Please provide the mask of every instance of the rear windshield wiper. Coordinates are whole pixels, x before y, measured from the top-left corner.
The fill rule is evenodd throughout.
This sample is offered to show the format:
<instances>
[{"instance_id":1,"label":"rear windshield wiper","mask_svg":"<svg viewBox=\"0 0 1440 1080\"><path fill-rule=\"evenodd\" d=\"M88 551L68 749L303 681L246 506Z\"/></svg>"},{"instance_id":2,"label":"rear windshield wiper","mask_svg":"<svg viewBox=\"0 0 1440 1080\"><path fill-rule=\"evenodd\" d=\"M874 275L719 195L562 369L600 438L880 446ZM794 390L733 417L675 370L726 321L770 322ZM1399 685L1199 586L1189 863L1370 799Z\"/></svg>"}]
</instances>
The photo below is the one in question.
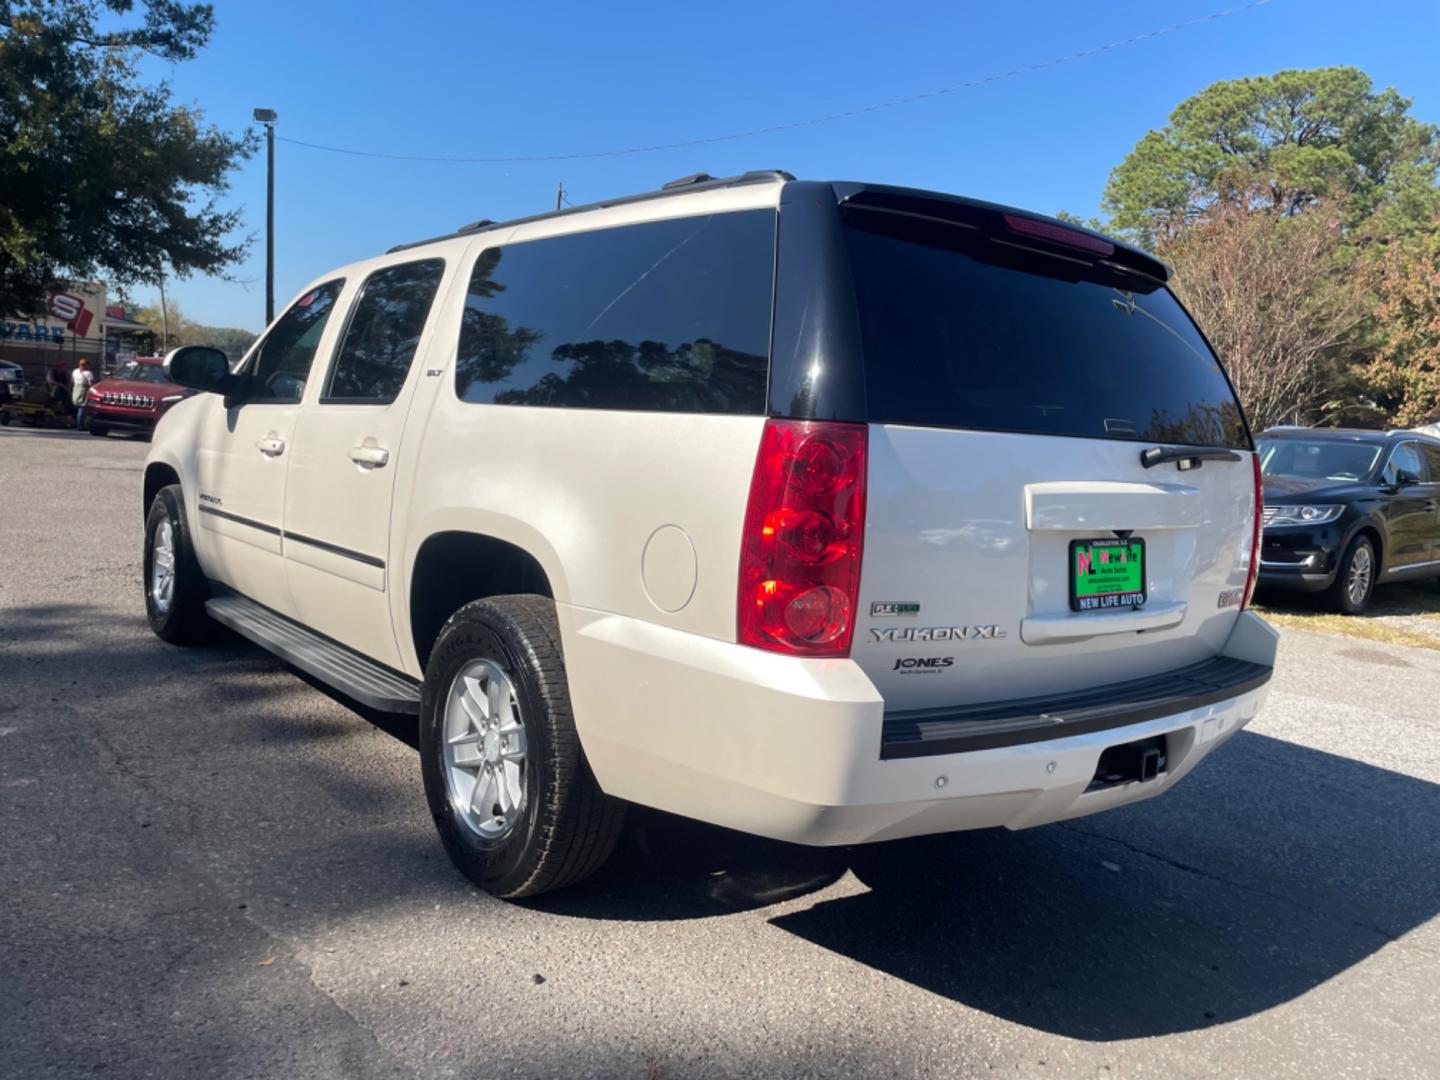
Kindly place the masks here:
<instances>
[{"instance_id":1,"label":"rear windshield wiper","mask_svg":"<svg viewBox=\"0 0 1440 1080\"><path fill-rule=\"evenodd\" d=\"M1232 450L1221 448L1200 448L1152 447L1141 452L1139 456L1142 466L1148 469L1168 462L1175 462L1180 471L1198 468L1205 460L1230 461L1239 461L1243 459L1240 454Z\"/></svg>"}]
</instances>

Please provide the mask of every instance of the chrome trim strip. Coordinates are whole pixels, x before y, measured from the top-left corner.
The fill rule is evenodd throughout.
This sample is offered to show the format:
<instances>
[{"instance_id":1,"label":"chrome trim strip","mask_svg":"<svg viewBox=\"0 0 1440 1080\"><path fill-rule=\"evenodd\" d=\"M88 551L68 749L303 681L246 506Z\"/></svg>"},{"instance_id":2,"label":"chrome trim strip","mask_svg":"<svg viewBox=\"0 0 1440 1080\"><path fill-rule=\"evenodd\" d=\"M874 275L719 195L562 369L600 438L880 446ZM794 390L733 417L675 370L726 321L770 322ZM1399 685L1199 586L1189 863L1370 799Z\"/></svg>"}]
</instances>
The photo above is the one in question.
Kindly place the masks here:
<instances>
[{"instance_id":1,"label":"chrome trim strip","mask_svg":"<svg viewBox=\"0 0 1440 1080\"><path fill-rule=\"evenodd\" d=\"M220 509L202 502L198 505L200 512L241 524L287 540L313 547L383 570L386 563L381 559L324 541L285 531L279 528Z\"/></svg>"},{"instance_id":2,"label":"chrome trim strip","mask_svg":"<svg viewBox=\"0 0 1440 1080\"><path fill-rule=\"evenodd\" d=\"M363 564L383 569L385 564L382 559L352 550L329 542L311 538L291 532L285 532L282 537L286 540L293 541L357 561Z\"/></svg>"},{"instance_id":3,"label":"chrome trim strip","mask_svg":"<svg viewBox=\"0 0 1440 1080\"><path fill-rule=\"evenodd\" d=\"M219 509L201 502L199 509L202 514L207 514L248 526L275 536L284 536L280 528Z\"/></svg>"},{"instance_id":4,"label":"chrome trim strip","mask_svg":"<svg viewBox=\"0 0 1440 1080\"><path fill-rule=\"evenodd\" d=\"M1416 570L1431 566L1440 566L1440 559L1387 567L1384 572L1387 574L1398 572Z\"/></svg>"}]
</instances>

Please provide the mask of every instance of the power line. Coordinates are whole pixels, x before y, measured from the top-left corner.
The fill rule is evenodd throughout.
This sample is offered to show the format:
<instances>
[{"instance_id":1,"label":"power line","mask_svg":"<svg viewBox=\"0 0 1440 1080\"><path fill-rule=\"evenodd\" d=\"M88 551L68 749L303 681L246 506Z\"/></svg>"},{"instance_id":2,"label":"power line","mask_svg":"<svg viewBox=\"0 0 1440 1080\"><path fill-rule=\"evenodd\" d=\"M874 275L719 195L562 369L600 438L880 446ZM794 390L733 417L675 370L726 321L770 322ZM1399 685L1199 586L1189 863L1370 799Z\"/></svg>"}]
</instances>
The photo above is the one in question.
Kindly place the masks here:
<instances>
[{"instance_id":1,"label":"power line","mask_svg":"<svg viewBox=\"0 0 1440 1080\"><path fill-rule=\"evenodd\" d=\"M1248 3L1061 56L929 91L807 119L719 135L651 145L596 151L553 154L471 157L409 155L367 151L325 145L277 135L277 140L315 150L354 156L402 161L466 164L497 164L547 162L644 154L727 142L826 124L947 95L1084 59L1239 14L1270 4L1275 0L1254 0Z\"/></svg>"}]
</instances>

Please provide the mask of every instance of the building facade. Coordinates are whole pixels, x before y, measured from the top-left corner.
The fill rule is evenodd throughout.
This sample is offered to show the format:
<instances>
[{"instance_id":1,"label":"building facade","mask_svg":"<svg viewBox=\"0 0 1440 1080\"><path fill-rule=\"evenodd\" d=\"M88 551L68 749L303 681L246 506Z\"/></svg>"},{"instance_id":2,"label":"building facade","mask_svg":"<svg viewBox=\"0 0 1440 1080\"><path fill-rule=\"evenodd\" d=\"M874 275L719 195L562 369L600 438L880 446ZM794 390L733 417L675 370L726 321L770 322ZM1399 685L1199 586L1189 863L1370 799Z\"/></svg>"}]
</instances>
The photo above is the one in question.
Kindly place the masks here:
<instances>
[{"instance_id":1,"label":"building facade","mask_svg":"<svg viewBox=\"0 0 1440 1080\"><path fill-rule=\"evenodd\" d=\"M82 356L97 373L111 370L132 356L152 353L154 334L145 327L127 317L121 309L108 306L105 285L93 283L76 283L48 294L43 312L27 316L7 316L0 320L0 359L22 364L28 381L43 381L47 372L57 369L71 371Z\"/></svg>"}]
</instances>

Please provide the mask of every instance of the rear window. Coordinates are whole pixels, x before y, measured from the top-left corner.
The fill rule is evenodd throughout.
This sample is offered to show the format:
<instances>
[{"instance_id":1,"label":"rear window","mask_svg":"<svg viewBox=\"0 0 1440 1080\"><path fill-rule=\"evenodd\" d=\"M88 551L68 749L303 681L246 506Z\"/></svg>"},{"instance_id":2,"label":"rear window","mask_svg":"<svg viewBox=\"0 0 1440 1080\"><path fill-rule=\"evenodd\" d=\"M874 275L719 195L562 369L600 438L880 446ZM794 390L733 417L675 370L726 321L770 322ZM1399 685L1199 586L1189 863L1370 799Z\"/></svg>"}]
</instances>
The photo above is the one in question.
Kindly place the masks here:
<instances>
[{"instance_id":1,"label":"rear window","mask_svg":"<svg viewBox=\"0 0 1440 1080\"><path fill-rule=\"evenodd\" d=\"M757 415L765 411L773 288L775 211L759 210L658 221L487 248L477 259L468 289L456 368L456 391L463 401L486 404Z\"/></svg>"},{"instance_id":2,"label":"rear window","mask_svg":"<svg viewBox=\"0 0 1440 1080\"><path fill-rule=\"evenodd\" d=\"M874 211L849 210L845 216L863 338L869 418L871 422L1242 448L1250 446L1239 406L1214 355L1174 296L1148 280L1065 259L1035 254L992 239L980 230L944 225Z\"/></svg>"}]
</instances>

